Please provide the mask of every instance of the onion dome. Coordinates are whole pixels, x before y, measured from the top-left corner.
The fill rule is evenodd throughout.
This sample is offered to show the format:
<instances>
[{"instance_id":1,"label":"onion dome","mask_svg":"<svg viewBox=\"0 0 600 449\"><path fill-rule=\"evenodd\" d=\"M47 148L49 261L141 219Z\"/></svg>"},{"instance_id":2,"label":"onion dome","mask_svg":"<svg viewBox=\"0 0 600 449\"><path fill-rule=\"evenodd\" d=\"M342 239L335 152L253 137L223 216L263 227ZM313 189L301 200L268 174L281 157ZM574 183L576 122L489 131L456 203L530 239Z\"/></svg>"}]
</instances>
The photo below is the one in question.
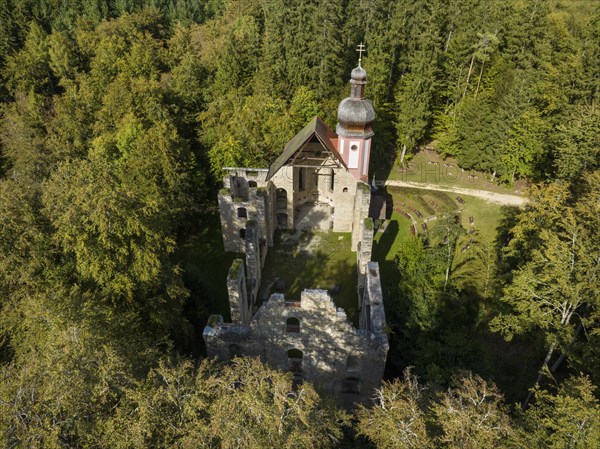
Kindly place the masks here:
<instances>
[{"instance_id":1,"label":"onion dome","mask_svg":"<svg viewBox=\"0 0 600 449\"><path fill-rule=\"evenodd\" d=\"M351 73L351 79L353 80L366 82L367 73L366 72L360 65L359 66L353 69Z\"/></svg>"},{"instance_id":2,"label":"onion dome","mask_svg":"<svg viewBox=\"0 0 600 449\"><path fill-rule=\"evenodd\" d=\"M338 123L336 128L336 132L339 136L346 137L355 137L368 138L373 135L372 124L375 119L375 113L371 101L364 98L364 90L367 76L366 72L360 65L351 71L351 95L340 103L338 107Z\"/></svg>"}]
</instances>

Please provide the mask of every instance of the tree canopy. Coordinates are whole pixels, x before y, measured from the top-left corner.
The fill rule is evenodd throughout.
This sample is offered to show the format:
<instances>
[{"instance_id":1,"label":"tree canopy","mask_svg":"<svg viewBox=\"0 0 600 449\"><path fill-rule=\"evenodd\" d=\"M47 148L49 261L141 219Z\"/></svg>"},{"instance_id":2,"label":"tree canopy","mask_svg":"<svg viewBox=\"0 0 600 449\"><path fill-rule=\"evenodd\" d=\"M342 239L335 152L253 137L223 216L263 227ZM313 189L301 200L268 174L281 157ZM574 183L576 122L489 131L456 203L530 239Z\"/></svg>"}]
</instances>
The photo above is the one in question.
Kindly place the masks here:
<instances>
[{"instance_id":1,"label":"tree canopy","mask_svg":"<svg viewBox=\"0 0 600 449\"><path fill-rule=\"evenodd\" d=\"M91 448L126 447L344 447L366 443L379 447L598 447L599 318L600 116L600 5L597 0L573 2L550 0L330 0L115 0L4 0L0 4L0 434L3 447ZM508 185L523 177L533 183L529 204L503 231L503 241L489 242L468 258L459 252L468 237L454 213L437 220L427 237L408 240L395 259L400 281L385 303L393 338L388 374L371 407L361 407L353 417L332 405L327 394L308 384L295 387L289 374L277 372L255 360L237 359L227 366L203 359L199 329L213 303L205 283L199 282L184 256L195 241L216 252L205 230L214 220L214 194L224 166L266 166L315 114L334 127L338 102L348 94L348 75L357 62L355 47L362 40L368 49L361 62L368 73L367 96L373 100L378 114L372 160L405 163L421 145L434 139L435 150ZM512 409L493 380L508 375L496 370L473 337L478 333L504 349L494 331L515 342L541 346L547 353L527 411ZM554 369L566 358L564 371Z\"/></svg>"}]
</instances>

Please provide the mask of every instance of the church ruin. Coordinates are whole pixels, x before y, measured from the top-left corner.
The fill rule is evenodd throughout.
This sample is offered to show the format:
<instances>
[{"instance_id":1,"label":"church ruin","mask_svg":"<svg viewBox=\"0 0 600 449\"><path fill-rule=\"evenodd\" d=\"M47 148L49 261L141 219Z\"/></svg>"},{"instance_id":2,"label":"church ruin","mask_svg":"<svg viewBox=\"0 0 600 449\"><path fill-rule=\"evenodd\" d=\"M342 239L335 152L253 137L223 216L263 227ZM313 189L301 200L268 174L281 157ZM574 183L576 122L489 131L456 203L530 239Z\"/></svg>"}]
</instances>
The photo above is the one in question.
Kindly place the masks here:
<instances>
[{"instance_id":1,"label":"church ruin","mask_svg":"<svg viewBox=\"0 0 600 449\"><path fill-rule=\"evenodd\" d=\"M295 381L309 380L318 387L334 395L346 407L367 402L380 384L389 347L378 263L370 261L374 232L373 220L369 216L371 193L368 177L373 122L376 117L371 102L365 98L366 71L361 67L360 63L351 73L351 95L339 104L337 125L335 133L318 117L314 117L285 147L279 157L267 168L225 168L224 186L218 197L225 250L245 255L234 261L229 271L227 282L232 323L226 323L220 315L212 315L203 333L208 355L227 360L237 355L257 356L274 367L293 372ZM351 250L356 253L357 271L356 299L359 313L358 329L352 325L343 309L337 306L328 290L306 289L297 297L286 297L280 293L274 293L260 305L257 299L267 252L273 247L275 231L301 230L318 228L322 232L341 232L351 234Z\"/></svg>"}]
</instances>

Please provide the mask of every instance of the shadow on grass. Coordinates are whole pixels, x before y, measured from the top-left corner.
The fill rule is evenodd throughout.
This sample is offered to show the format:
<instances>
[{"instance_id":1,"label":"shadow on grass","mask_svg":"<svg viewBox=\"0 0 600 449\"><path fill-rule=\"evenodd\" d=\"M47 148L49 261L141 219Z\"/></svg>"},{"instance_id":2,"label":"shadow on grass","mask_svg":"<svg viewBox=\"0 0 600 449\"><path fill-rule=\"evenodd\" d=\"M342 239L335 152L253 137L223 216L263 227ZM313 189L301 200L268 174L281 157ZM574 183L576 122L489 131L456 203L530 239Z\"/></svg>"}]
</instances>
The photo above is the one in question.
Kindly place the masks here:
<instances>
[{"instance_id":1,"label":"shadow on grass","mask_svg":"<svg viewBox=\"0 0 600 449\"><path fill-rule=\"evenodd\" d=\"M397 284L398 276L398 268L395 259L396 254L393 253L396 246L395 244L399 231L399 223L395 220L388 221L388 223L380 238L373 243L373 260L379 263L380 270L382 281L386 287L387 286Z\"/></svg>"},{"instance_id":2,"label":"shadow on grass","mask_svg":"<svg viewBox=\"0 0 600 449\"><path fill-rule=\"evenodd\" d=\"M205 355L204 342L202 336L202 331L208 319L211 314L221 314L228 321L230 315L226 285L226 281L229 268L232 262L238 255L224 252L219 216L213 215L208 215L201 218L201 223L193 233L184 241L179 243L177 252L173 255L181 267L183 281L190 294L184 305L184 315L193 326L194 334L191 339L189 351L194 355Z\"/></svg>"},{"instance_id":3,"label":"shadow on grass","mask_svg":"<svg viewBox=\"0 0 600 449\"><path fill-rule=\"evenodd\" d=\"M525 336L508 343L499 335L489 331L489 321L506 306L499 301L504 278L499 278L491 295L484 297L473 282L462 282L460 286L453 286L452 278L447 291L443 287L443 270L435 264L424 263L425 283L412 285L400 292L399 283L402 273L398 269L392 251L401 251L403 234L399 227L402 223L391 221L374 248L374 256L382 268L382 282L385 274L385 295L386 313L392 332L385 377L389 379L399 377L406 366L414 366L417 373L425 381L446 385L453 373L461 369L470 370L496 383L504 393L508 402L522 401L535 377L543 347L537 336ZM506 207L501 209L495 251L500 254L510 235L518 209ZM499 260L506 265L500 268L506 270L515 264L513 260ZM461 263L468 263L463 260L456 260Z\"/></svg>"},{"instance_id":4,"label":"shadow on grass","mask_svg":"<svg viewBox=\"0 0 600 449\"><path fill-rule=\"evenodd\" d=\"M350 321L356 326L358 322L358 300L356 288L357 276L356 254L350 250L351 238L350 233L316 232L304 232L292 234L283 232L277 232L274 247L269 249L262 275L261 290L259 294L259 300L266 300L271 294L276 292L276 281L281 281L284 287L283 293L288 300L299 300L301 292L305 289L319 288L331 291L332 298L336 305L344 309Z\"/></svg>"}]
</instances>

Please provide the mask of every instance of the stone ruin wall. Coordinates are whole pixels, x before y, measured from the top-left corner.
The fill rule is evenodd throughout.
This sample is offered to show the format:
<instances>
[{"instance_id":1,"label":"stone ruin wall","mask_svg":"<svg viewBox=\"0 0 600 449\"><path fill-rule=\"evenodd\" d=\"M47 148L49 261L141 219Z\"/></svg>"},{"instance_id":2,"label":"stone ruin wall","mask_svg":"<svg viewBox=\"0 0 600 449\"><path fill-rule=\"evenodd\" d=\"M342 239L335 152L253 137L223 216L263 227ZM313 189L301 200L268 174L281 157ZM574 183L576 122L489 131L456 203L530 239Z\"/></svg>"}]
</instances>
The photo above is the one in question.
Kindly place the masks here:
<instances>
[{"instance_id":1,"label":"stone ruin wall","mask_svg":"<svg viewBox=\"0 0 600 449\"><path fill-rule=\"evenodd\" d=\"M373 221L368 218L370 190L367 184L357 183L351 175L342 170L330 194L335 205L334 216L334 231L352 232L352 250L356 251L358 278L359 329L353 328L342 309L336 307L325 290L304 290L300 302L287 302L283 295L274 295L252 316L267 248L272 245L277 209L275 194L277 188L285 188L288 193L287 207L288 219L287 225L293 227L294 211L292 195L295 187L292 167L284 167L270 181L266 182L266 170L248 169L230 169L219 196L219 203L225 250L245 254L245 260L236 259L232 265L227 281L232 323L224 323L222 316L212 315L204 331L204 337L208 355L227 360L237 355L257 356L275 368L294 371L296 380L306 379L338 398L342 406L351 407L354 402L367 403L381 383L388 349L388 338L385 332L385 318L378 264L371 261L373 238ZM299 332L289 332L288 321L291 317L299 321ZM301 363L287 356L291 348L303 353ZM238 216L239 207L245 208L246 216ZM244 235L240 236L240 229L244 229Z\"/></svg>"},{"instance_id":2,"label":"stone ruin wall","mask_svg":"<svg viewBox=\"0 0 600 449\"><path fill-rule=\"evenodd\" d=\"M389 346L385 328L385 321L378 267L376 263L371 263L367 283L370 287L365 289L361 311L369 311L370 315L360 319L370 327L353 328L342 308L336 307L328 293L323 290L306 290L302 292L300 302L286 301L282 294L275 294L262 305L249 324L224 323L221 316L212 316L204 332L208 355L226 360L238 355L256 356L277 369L293 371L297 378L311 381L322 391L330 393L345 407L351 407L354 402L367 403L380 385ZM288 356L290 350L302 351L301 362ZM298 320L300 326L289 327L289 319Z\"/></svg>"},{"instance_id":3,"label":"stone ruin wall","mask_svg":"<svg viewBox=\"0 0 600 449\"><path fill-rule=\"evenodd\" d=\"M258 239L266 242L267 246L272 246L273 230L271 224L269 204L269 193L266 180L267 169L236 168L229 168L224 179L224 187L218 192L218 199L222 232L225 252L246 253L245 235L240 234L241 229L245 231L248 221L255 221L258 225Z\"/></svg>"}]
</instances>

